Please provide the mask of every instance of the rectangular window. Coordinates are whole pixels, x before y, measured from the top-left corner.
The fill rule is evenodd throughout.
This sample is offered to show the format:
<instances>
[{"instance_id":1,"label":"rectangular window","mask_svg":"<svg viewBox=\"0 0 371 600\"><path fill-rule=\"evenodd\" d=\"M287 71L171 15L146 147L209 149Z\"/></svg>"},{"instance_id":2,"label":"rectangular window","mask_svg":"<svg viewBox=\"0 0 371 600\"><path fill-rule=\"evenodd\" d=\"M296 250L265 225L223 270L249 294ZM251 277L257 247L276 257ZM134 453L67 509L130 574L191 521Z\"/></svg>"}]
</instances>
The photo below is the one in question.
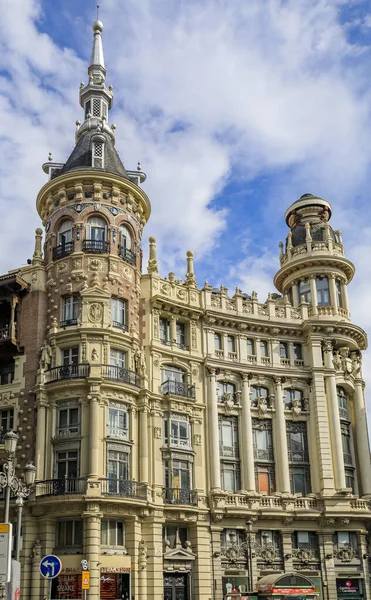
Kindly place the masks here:
<instances>
[{"instance_id":1,"label":"rectangular window","mask_svg":"<svg viewBox=\"0 0 371 600\"><path fill-rule=\"evenodd\" d=\"M82 547L83 539L83 521L79 520L65 520L63 521L57 521L57 546L60 548L71 547Z\"/></svg>"},{"instance_id":2,"label":"rectangular window","mask_svg":"<svg viewBox=\"0 0 371 600\"><path fill-rule=\"evenodd\" d=\"M214 346L215 350L217 350L221 351L222 349L222 338L221 334L217 333L214 336Z\"/></svg>"},{"instance_id":3,"label":"rectangular window","mask_svg":"<svg viewBox=\"0 0 371 600\"><path fill-rule=\"evenodd\" d=\"M227 348L229 353L234 353L235 351L235 340L234 336L227 336Z\"/></svg>"},{"instance_id":4,"label":"rectangular window","mask_svg":"<svg viewBox=\"0 0 371 600\"><path fill-rule=\"evenodd\" d=\"M78 450L68 450L66 451L57 451L56 456L56 472L57 478L62 480L69 479L78 479Z\"/></svg>"},{"instance_id":5,"label":"rectangular window","mask_svg":"<svg viewBox=\"0 0 371 600\"><path fill-rule=\"evenodd\" d=\"M165 487L170 488L187 490L191 489L191 480L190 463L186 460L181 460L175 459L171 461L165 461Z\"/></svg>"},{"instance_id":6,"label":"rectangular window","mask_svg":"<svg viewBox=\"0 0 371 600\"><path fill-rule=\"evenodd\" d=\"M0 434L0 443L3 443L3 438L4 434L8 431L13 430L14 424L14 409L12 408L8 408L10 409L6 409L0 410L0 427L1 425Z\"/></svg>"},{"instance_id":7,"label":"rectangular window","mask_svg":"<svg viewBox=\"0 0 371 600\"><path fill-rule=\"evenodd\" d=\"M113 366L120 368L125 368L126 364L126 352L124 352L120 350L115 349L111 349L110 352L110 365Z\"/></svg>"},{"instance_id":8,"label":"rectangular window","mask_svg":"<svg viewBox=\"0 0 371 600\"><path fill-rule=\"evenodd\" d=\"M176 343L179 348L186 349L186 326L185 324L181 322L177 322L176 325Z\"/></svg>"},{"instance_id":9,"label":"rectangular window","mask_svg":"<svg viewBox=\"0 0 371 600\"><path fill-rule=\"evenodd\" d=\"M289 409L290 410L293 408L299 408L303 410L304 408L303 395L301 391L302 390L290 389L286 389L284 390L285 396L285 408Z\"/></svg>"},{"instance_id":10,"label":"rectangular window","mask_svg":"<svg viewBox=\"0 0 371 600\"><path fill-rule=\"evenodd\" d=\"M293 350L294 358L295 362L296 360L300 361L303 359L302 350L302 345L298 343L294 343L293 346Z\"/></svg>"},{"instance_id":11,"label":"rectangular window","mask_svg":"<svg viewBox=\"0 0 371 600\"><path fill-rule=\"evenodd\" d=\"M123 452L114 450L108 450L108 478L113 485L114 485L121 480L126 481L130 480L129 463L129 455L127 452Z\"/></svg>"},{"instance_id":12,"label":"rectangular window","mask_svg":"<svg viewBox=\"0 0 371 600\"><path fill-rule=\"evenodd\" d=\"M348 397L343 387L337 387L337 394L339 409L339 413L340 419L343 419L349 421L349 420Z\"/></svg>"},{"instance_id":13,"label":"rectangular window","mask_svg":"<svg viewBox=\"0 0 371 600\"><path fill-rule=\"evenodd\" d=\"M260 343L260 351L261 357L268 357L268 345L266 341L265 340L261 340Z\"/></svg>"},{"instance_id":14,"label":"rectangular window","mask_svg":"<svg viewBox=\"0 0 371 600\"><path fill-rule=\"evenodd\" d=\"M124 521L109 520L103 519L101 522L101 545L108 546L125 546L124 533Z\"/></svg>"},{"instance_id":15,"label":"rectangular window","mask_svg":"<svg viewBox=\"0 0 371 600\"><path fill-rule=\"evenodd\" d=\"M80 412L78 406L72 406L74 407L58 408L57 421L57 436L66 436L75 435L80 433L80 418L79 414Z\"/></svg>"},{"instance_id":16,"label":"rectangular window","mask_svg":"<svg viewBox=\"0 0 371 600\"><path fill-rule=\"evenodd\" d=\"M250 356L254 356L255 354L255 344L253 339L247 339L247 355Z\"/></svg>"},{"instance_id":17,"label":"rectangular window","mask_svg":"<svg viewBox=\"0 0 371 600\"><path fill-rule=\"evenodd\" d=\"M341 433L343 452L344 464L348 466L353 466L352 451L352 446L350 432L350 426L342 421L341 426Z\"/></svg>"},{"instance_id":18,"label":"rectangular window","mask_svg":"<svg viewBox=\"0 0 371 600\"><path fill-rule=\"evenodd\" d=\"M340 281L341 280L336 279L335 281L336 293L337 299L337 303L338 307L342 308L343 306L343 302L342 285Z\"/></svg>"},{"instance_id":19,"label":"rectangular window","mask_svg":"<svg viewBox=\"0 0 371 600\"><path fill-rule=\"evenodd\" d=\"M346 487L351 489L353 494L357 493L356 492L355 485L355 470L350 468L346 468L345 471L345 477Z\"/></svg>"},{"instance_id":20,"label":"rectangular window","mask_svg":"<svg viewBox=\"0 0 371 600\"><path fill-rule=\"evenodd\" d=\"M329 287L328 278L326 277L316 277L317 300L318 306L328 305L330 304Z\"/></svg>"},{"instance_id":21,"label":"rectangular window","mask_svg":"<svg viewBox=\"0 0 371 600\"><path fill-rule=\"evenodd\" d=\"M292 494L296 494L300 493L304 496L311 492L310 471L307 434L307 429L306 422L301 422L295 423L291 421L287 421L286 425L289 463L291 490Z\"/></svg>"},{"instance_id":22,"label":"rectangular window","mask_svg":"<svg viewBox=\"0 0 371 600\"><path fill-rule=\"evenodd\" d=\"M170 322L168 319L164 318L160 318L160 340L162 344L168 345L171 343L170 334Z\"/></svg>"},{"instance_id":23,"label":"rectangular window","mask_svg":"<svg viewBox=\"0 0 371 600\"><path fill-rule=\"evenodd\" d=\"M334 546L338 549L347 548L351 548L356 551L358 547L358 540L356 532L343 531L339 531L334 533L333 538L333 542Z\"/></svg>"},{"instance_id":24,"label":"rectangular window","mask_svg":"<svg viewBox=\"0 0 371 600\"><path fill-rule=\"evenodd\" d=\"M76 295L71 296L67 296L62 299L62 312L61 327L69 326L72 325L76 325L78 319L80 307L80 297Z\"/></svg>"},{"instance_id":25,"label":"rectangular window","mask_svg":"<svg viewBox=\"0 0 371 600\"><path fill-rule=\"evenodd\" d=\"M104 164L104 144L101 142L93 142L93 157L92 166L96 168L103 168Z\"/></svg>"},{"instance_id":26,"label":"rectangular window","mask_svg":"<svg viewBox=\"0 0 371 600\"><path fill-rule=\"evenodd\" d=\"M280 343L280 358L283 359L288 359L288 347L287 343L281 342Z\"/></svg>"},{"instance_id":27,"label":"rectangular window","mask_svg":"<svg viewBox=\"0 0 371 600\"><path fill-rule=\"evenodd\" d=\"M219 433L220 455L221 457L230 458L239 458L239 450L238 427L238 419L234 417L226 418L222 417L219 422Z\"/></svg>"},{"instance_id":28,"label":"rectangular window","mask_svg":"<svg viewBox=\"0 0 371 600\"><path fill-rule=\"evenodd\" d=\"M270 495L275 492L275 480L274 459L272 433L272 421L269 419L252 419L253 435L253 447L255 466L255 477L256 491Z\"/></svg>"},{"instance_id":29,"label":"rectangular window","mask_svg":"<svg viewBox=\"0 0 371 600\"><path fill-rule=\"evenodd\" d=\"M64 349L63 352L62 356L63 360L63 366L66 367L73 365L73 366L78 364L79 354L79 348L77 347L71 347L73 348Z\"/></svg>"},{"instance_id":30,"label":"rectangular window","mask_svg":"<svg viewBox=\"0 0 371 600\"><path fill-rule=\"evenodd\" d=\"M127 330L127 301L117 298L111 298L111 314L112 322L113 326L122 329Z\"/></svg>"},{"instance_id":31,"label":"rectangular window","mask_svg":"<svg viewBox=\"0 0 371 600\"><path fill-rule=\"evenodd\" d=\"M224 401L230 400L235 401L236 393L236 389L234 384L228 382L218 381L217 383L217 387L218 401L221 402L226 402Z\"/></svg>"},{"instance_id":32,"label":"rectangular window","mask_svg":"<svg viewBox=\"0 0 371 600\"><path fill-rule=\"evenodd\" d=\"M172 416L164 419L164 443L172 446L179 447L190 447L190 429L188 421L183 419L182 419L180 415L178 419L176 416Z\"/></svg>"},{"instance_id":33,"label":"rectangular window","mask_svg":"<svg viewBox=\"0 0 371 600\"><path fill-rule=\"evenodd\" d=\"M240 479L239 464L235 463L221 462L221 485L223 490L235 492L240 489Z\"/></svg>"},{"instance_id":34,"label":"rectangular window","mask_svg":"<svg viewBox=\"0 0 371 600\"><path fill-rule=\"evenodd\" d=\"M301 302L303 297L304 297L304 301L311 305L312 303L311 291L310 286L310 281L307 279L299 281L299 301Z\"/></svg>"},{"instance_id":35,"label":"rectangular window","mask_svg":"<svg viewBox=\"0 0 371 600\"><path fill-rule=\"evenodd\" d=\"M255 463L255 484L257 492L269 495L273 494L275 491L275 478L274 465L265 464L261 463Z\"/></svg>"},{"instance_id":36,"label":"rectangular window","mask_svg":"<svg viewBox=\"0 0 371 600\"><path fill-rule=\"evenodd\" d=\"M163 538L163 542L167 541L170 542L170 548L174 550L179 540L182 547L184 547L186 541L189 539L187 526L185 527L174 525L165 525L162 532Z\"/></svg>"},{"instance_id":37,"label":"rectangular window","mask_svg":"<svg viewBox=\"0 0 371 600\"><path fill-rule=\"evenodd\" d=\"M262 530L257 532L257 539L260 545L263 547L269 544L274 545L277 550L281 550L281 536L280 532L272 530Z\"/></svg>"},{"instance_id":38,"label":"rectangular window","mask_svg":"<svg viewBox=\"0 0 371 600\"><path fill-rule=\"evenodd\" d=\"M107 436L114 438L126 440L130 439L129 438L129 426L128 413L126 409L122 408L123 409L113 408L109 407L108 413Z\"/></svg>"},{"instance_id":39,"label":"rectangular window","mask_svg":"<svg viewBox=\"0 0 371 600\"><path fill-rule=\"evenodd\" d=\"M0 366L0 385L7 385L12 383L14 378L14 370L15 366L14 359L12 360L2 360Z\"/></svg>"},{"instance_id":40,"label":"rectangular window","mask_svg":"<svg viewBox=\"0 0 371 600\"><path fill-rule=\"evenodd\" d=\"M171 381L173 381L179 383L184 383L185 379L185 374L183 370L176 368L178 367L165 366L162 370L162 382Z\"/></svg>"},{"instance_id":41,"label":"rectangular window","mask_svg":"<svg viewBox=\"0 0 371 600\"><path fill-rule=\"evenodd\" d=\"M220 535L220 539L221 549L225 551L232 545L236 545L237 547L241 547L246 541L245 537L245 533L243 530L233 529L224 529Z\"/></svg>"},{"instance_id":42,"label":"rectangular window","mask_svg":"<svg viewBox=\"0 0 371 600\"><path fill-rule=\"evenodd\" d=\"M292 534L292 544L293 548L298 549L302 549L311 550L315 551L318 550L318 538L316 532L301 531L297 531Z\"/></svg>"}]
</instances>

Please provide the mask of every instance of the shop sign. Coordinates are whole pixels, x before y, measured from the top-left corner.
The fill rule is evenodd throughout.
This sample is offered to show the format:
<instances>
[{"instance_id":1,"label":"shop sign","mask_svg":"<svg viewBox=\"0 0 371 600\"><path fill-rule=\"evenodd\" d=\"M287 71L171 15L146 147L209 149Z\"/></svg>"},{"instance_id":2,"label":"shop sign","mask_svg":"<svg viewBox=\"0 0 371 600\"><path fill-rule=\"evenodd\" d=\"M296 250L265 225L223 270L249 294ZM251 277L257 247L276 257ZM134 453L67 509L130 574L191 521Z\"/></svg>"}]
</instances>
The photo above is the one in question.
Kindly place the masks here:
<instances>
[{"instance_id":1,"label":"shop sign","mask_svg":"<svg viewBox=\"0 0 371 600\"><path fill-rule=\"evenodd\" d=\"M101 567L100 572L103 573L130 573L131 570L130 567Z\"/></svg>"},{"instance_id":2,"label":"shop sign","mask_svg":"<svg viewBox=\"0 0 371 600\"><path fill-rule=\"evenodd\" d=\"M359 579L337 579L337 592L340 594L352 594L356 593L359 594L360 590L359 583Z\"/></svg>"},{"instance_id":3,"label":"shop sign","mask_svg":"<svg viewBox=\"0 0 371 600\"><path fill-rule=\"evenodd\" d=\"M315 592L315 588L273 588L271 593L280 594L290 595L307 594L311 594Z\"/></svg>"}]
</instances>

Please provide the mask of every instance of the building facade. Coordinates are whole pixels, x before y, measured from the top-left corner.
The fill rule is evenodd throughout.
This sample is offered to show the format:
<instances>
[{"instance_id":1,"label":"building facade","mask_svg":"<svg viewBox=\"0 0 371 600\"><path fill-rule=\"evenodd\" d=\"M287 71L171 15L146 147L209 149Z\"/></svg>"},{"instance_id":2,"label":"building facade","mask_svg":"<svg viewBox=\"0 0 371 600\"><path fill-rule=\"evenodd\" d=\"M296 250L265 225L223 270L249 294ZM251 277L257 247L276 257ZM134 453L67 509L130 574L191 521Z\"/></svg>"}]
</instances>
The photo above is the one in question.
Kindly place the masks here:
<instances>
[{"instance_id":1,"label":"building facade","mask_svg":"<svg viewBox=\"0 0 371 600\"><path fill-rule=\"evenodd\" d=\"M90 575L89 599L192 600L221 600L230 590L251 591L262 577L293 573L309 578L322 600L371 598L368 531L371 514L371 469L362 372L362 352L367 346L366 334L350 320L347 288L355 268L345 257L341 234L329 225L332 209L328 201L307 193L286 210L287 244L280 244L280 266L273 282L278 291L262 301L237 289L232 297L225 288L197 287L192 251L187 252L186 280L159 276L155 239L150 237L147 273L142 270L142 231L150 215L150 203L141 185L146 176L139 170L127 172L116 151L114 126L107 121L113 98L112 87L107 87L102 45L102 23L96 20L87 85L80 85L80 100L85 121L77 126L75 147L65 165L51 160L42 167L50 178L37 195L37 208L45 231L37 229L32 263L0 277L0 412L2 432L12 428L19 433L18 469L32 458L37 466L37 483L26 507L22 533L22 597L37 600L46 597L48 582L39 577L39 561L45 554L58 554L64 567L52 587L53 599L81 598L81 560L88 560Z\"/></svg>"}]
</instances>

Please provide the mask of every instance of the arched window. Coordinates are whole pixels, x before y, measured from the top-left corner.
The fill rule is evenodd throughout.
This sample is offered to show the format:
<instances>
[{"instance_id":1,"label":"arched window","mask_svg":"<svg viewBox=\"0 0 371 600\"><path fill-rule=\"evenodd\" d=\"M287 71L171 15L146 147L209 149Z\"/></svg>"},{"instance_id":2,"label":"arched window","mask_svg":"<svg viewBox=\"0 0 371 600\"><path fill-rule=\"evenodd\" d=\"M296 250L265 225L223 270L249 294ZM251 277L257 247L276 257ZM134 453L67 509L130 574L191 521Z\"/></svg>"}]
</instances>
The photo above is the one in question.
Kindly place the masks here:
<instances>
[{"instance_id":1,"label":"arched window","mask_svg":"<svg viewBox=\"0 0 371 600\"><path fill-rule=\"evenodd\" d=\"M257 407L262 404L264 404L267 408L269 405L269 392L267 388L259 386L251 386L251 405L255 407Z\"/></svg>"},{"instance_id":2,"label":"arched window","mask_svg":"<svg viewBox=\"0 0 371 600\"><path fill-rule=\"evenodd\" d=\"M218 402L225 402L230 400L234 402L236 401L236 388L235 384L229 382L223 381L217 381L217 388Z\"/></svg>"},{"instance_id":3,"label":"arched window","mask_svg":"<svg viewBox=\"0 0 371 600\"><path fill-rule=\"evenodd\" d=\"M124 260L130 264L135 265L136 259L136 255L134 251L134 246L133 241L132 234L128 227L124 226L120 226L120 237L119 254Z\"/></svg>"},{"instance_id":4,"label":"arched window","mask_svg":"<svg viewBox=\"0 0 371 600\"><path fill-rule=\"evenodd\" d=\"M92 144L92 166L96 168L104 168L104 143L101 141L94 141Z\"/></svg>"},{"instance_id":5,"label":"arched window","mask_svg":"<svg viewBox=\"0 0 371 600\"><path fill-rule=\"evenodd\" d=\"M74 244L72 238L72 228L73 224L71 220L64 220L61 224L58 231L57 240L57 246L53 250L53 258L54 260L65 256L72 253Z\"/></svg>"},{"instance_id":6,"label":"arched window","mask_svg":"<svg viewBox=\"0 0 371 600\"><path fill-rule=\"evenodd\" d=\"M107 228L106 223L102 218L98 217L92 217L88 220L87 227L87 236L84 242L83 247L84 251L91 253L100 253L108 251L107 232Z\"/></svg>"}]
</instances>

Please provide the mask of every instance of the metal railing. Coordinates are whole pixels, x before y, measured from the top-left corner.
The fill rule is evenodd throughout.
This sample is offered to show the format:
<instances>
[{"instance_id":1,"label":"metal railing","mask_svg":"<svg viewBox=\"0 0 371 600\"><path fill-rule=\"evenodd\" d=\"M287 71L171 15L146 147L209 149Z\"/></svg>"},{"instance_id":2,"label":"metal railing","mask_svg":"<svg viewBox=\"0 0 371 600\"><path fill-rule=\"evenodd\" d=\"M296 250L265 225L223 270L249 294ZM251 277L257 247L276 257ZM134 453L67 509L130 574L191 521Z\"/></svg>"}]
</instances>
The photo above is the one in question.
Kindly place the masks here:
<instances>
[{"instance_id":1,"label":"metal railing","mask_svg":"<svg viewBox=\"0 0 371 600\"><path fill-rule=\"evenodd\" d=\"M129 331L128 330L128 325L125 323L118 322L116 321L112 321L112 323L113 327L118 328L125 332Z\"/></svg>"},{"instance_id":2,"label":"metal railing","mask_svg":"<svg viewBox=\"0 0 371 600\"><path fill-rule=\"evenodd\" d=\"M83 242L83 251L89 253L107 253L109 250L109 242L103 240L99 240L85 239Z\"/></svg>"},{"instance_id":3,"label":"metal railing","mask_svg":"<svg viewBox=\"0 0 371 600\"><path fill-rule=\"evenodd\" d=\"M195 490L178 488L165 488L163 493L164 503L167 504L184 505L197 506L198 502L198 495Z\"/></svg>"},{"instance_id":4,"label":"metal railing","mask_svg":"<svg viewBox=\"0 0 371 600\"><path fill-rule=\"evenodd\" d=\"M45 372L46 379L46 383L62 380L84 378L90 375L90 364L80 363L82 364L74 364L66 366L61 366L55 367L50 369Z\"/></svg>"},{"instance_id":5,"label":"metal railing","mask_svg":"<svg viewBox=\"0 0 371 600\"><path fill-rule=\"evenodd\" d=\"M72 253L74 249L74 241L70 241L63 244L57 245L54 249L53 247L52 257L53 255L53 260L56 260L64 257Z\"/></svg>"},{"instance_id":6,"label":"metal railing","mask_svg":"<svg viewBox=\"0 0 371 600\"><path fill-rule=\"evenodd\" d=\"M111 380L118 381L132 385L136 387L140 387L141 383L141 379L139 374L135 372L125 368L113 365L101 365L101 372L102 378Z\"/></svg>"},{"instance_id":7,"label":"metal railing","mask_svg":"<svg viewBox=\"0 0 371 600\"><path fill-rule=\"evenodd\" d=\"M128 249L123 246L119 245L119 256L126 262L134 266L136 265L136 255L132 250Z\"/></svg>"},{"instance_id":8,"label":"metal railing","mask_svg":"<svg viewBox=\"0 0 371 600\"><path fill-rule=\"evenodd\" d=\"M141 499L143 500L147 500L147 484L139 482L121 479L101 478L101 490L102 494L107 495L120 496L120 497Z\"/></svg>"},{"instance_id":9,"label":"metal railing","mask_svg":"<svg viewBox=\"0 0 371 600\"><path fill-rule=\"evenodd\" d=\"M167 395L172 395L195 399L195 385L189 385L183 382L179 382L171 380L166 380L168 381L163 382L161 386L161 390L162 394Z\"/></svg>"},{"instance_id":10,"label":"metal railing","mask_svg":"<svg viewBox=\"0 0 371 600\"><path fill-rule=\"evenodd\" d=\"M60 327L63 328L65 327L77 325L77 318L72 318L74 319L69 319L61 321L60 323Z\"/></svg>"},{"instance_id":11,"label":"metal railing","mask_svg":"<svg viewBox=\"0 0 371 600\"><path fill-rule=\"evenodd\" d=\"M72 494L85 494L87 490L87 478L63 478L40 481L35 484L35 497L50 496L56 496Z\"/></svg>"}]
</instances>

